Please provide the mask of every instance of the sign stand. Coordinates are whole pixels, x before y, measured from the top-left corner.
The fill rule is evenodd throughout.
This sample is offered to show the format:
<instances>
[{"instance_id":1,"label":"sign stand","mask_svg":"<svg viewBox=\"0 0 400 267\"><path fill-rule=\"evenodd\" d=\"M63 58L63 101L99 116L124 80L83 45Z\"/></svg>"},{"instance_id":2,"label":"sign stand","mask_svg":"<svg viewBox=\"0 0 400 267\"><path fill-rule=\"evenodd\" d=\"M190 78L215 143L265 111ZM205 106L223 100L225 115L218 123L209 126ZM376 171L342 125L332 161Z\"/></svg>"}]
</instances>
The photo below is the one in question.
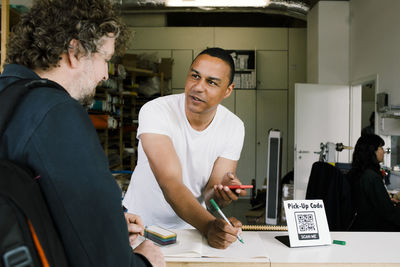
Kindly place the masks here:
<instances>
[{"instance_id":1,"label":"sign stand","mask_svg":"<svg viewBox=\"0 0 400 267\"><path fill-rule=\"evenodd\" d=\"M310 246L327 245L331 244L331 238L325 212L324 204L322 200L288 200L284 201L284 205L289 235L290 247L299 247ZM284 237L277 237L277 239L284 243Z\"/></svg>"}]
</instances>

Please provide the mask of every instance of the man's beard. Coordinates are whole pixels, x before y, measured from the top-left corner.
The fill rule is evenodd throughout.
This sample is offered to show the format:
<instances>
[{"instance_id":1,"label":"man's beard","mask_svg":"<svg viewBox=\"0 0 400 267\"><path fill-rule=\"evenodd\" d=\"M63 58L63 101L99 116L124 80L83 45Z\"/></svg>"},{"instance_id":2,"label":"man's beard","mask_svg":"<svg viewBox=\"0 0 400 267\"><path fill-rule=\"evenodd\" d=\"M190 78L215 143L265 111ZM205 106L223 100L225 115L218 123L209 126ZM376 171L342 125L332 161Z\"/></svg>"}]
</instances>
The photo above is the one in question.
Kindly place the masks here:
<instances>
[{"instance_id":1,"label":"man's beard","mask_svg":"<svg viewBox=\"0 0 400 267\"><path fill-rule=\"evenodd\" d=\"M93 105L95 101L94 98L94 94L90 94L92 95L86 95L82 97L84 98L79 99L79 101L86 110L90 109Z\"/></svg>"},{"instance_id":2,"label":"man's beard","mask_svg":"<svg viewBox=\"0 0 400 267\"><path fill-rule=\"evenodd\" d=\"M81 81L77 83L78 88L80 88L79 97L78 95L77 100L84 108L88 109L92 107L95 101L94 99L96 91L97 84L95 84L92 82L81 80Z\"/></svg>"},{"instance_id":3,"label":"man's beard","mask_svg":"<svg viewBox=\"0 0 400 267\"><path fill-rule=\"evenodd\" d=\"M82 104L84 108L88 109L92 107L95 101L94 98L96 90L97 85L98 84L93 81L91 81L89 77L93 77L93 71L92 66L89 66L82 74L80 78L77 80L76 84L79 89L80 93L78 94L80 94L77 100Z\"/></svg>"}]
</instances>

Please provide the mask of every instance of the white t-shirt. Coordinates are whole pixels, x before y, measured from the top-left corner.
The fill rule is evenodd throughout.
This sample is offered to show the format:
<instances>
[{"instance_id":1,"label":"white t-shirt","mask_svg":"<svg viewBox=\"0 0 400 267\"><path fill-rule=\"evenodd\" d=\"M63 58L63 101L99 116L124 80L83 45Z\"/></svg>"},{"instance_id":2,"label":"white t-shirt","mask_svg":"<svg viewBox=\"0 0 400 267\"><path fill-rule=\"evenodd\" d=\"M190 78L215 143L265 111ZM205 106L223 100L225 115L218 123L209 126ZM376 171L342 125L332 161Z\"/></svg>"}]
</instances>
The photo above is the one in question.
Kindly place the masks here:
<instances>
[{"instance_id":1,"label":"white t-shirt","mask_svg":"<svg viewBox=\"0 0 400 267\"><path fill-rule=\"evenodd\" d=\"M219 104L215 117L208 127L202 131L196 131L190 125L185 114L185 94L161 97L146 103L139 112L139 124L137 136L139 140L138 151L138 162L132 176L131 181L122 204L128 209L128 212L140 215L145 225L156 225L166 228L182 229L183 228L193 228L180 218L166 201L160 188L151 170L147 157L143 150L140 139L141 133L154 133L166 135L170 137L181 163L183 182L205 208L204 197L201 193L207 184L215 162L219 156L231 160L239 160L244 138L244 124L238 117L223 106Z\"/></svg>"}]
</instances>

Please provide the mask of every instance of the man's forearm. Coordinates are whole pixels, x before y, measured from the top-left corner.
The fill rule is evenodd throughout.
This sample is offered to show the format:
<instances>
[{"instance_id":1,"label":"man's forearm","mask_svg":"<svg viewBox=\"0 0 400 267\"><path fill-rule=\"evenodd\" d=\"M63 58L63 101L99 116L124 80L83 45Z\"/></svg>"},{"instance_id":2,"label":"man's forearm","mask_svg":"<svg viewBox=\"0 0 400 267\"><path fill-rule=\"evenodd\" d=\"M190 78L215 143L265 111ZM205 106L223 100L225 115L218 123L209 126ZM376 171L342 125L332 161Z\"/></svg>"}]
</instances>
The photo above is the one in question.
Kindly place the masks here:
<instances>
[{"instance_id":1,"label":"man's forearm","mask_svg":"<svg viewBox=\"0 0 400 267\"><path fill-rule=\"evenodd\" d=\"M181 184L173 186L169 185L164 189L162 188L164 196L167 201L171 206L179 217L197 229L206 236L210 223L215 220L215 217L204 208L185 185Z\"/></svg>"}]
</instances>

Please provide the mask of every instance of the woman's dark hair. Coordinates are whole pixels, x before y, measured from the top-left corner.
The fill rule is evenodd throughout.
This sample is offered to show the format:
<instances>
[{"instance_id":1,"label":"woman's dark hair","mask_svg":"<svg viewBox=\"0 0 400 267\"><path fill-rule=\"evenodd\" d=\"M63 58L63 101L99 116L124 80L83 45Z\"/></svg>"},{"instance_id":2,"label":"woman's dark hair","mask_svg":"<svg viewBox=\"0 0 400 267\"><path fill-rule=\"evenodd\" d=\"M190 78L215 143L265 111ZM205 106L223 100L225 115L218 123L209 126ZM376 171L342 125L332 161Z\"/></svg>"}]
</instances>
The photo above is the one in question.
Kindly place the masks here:
<instances>
[{"instance_id":1,"label":"woman's dark hair","mask_svg":"<svg viewBox=\"0 0 400 267\"><path fill-rule=\"evenodd\" d=\"M205 54L214 57L216 57L222 60L227 63L230 67L230 74L229 81L229 85L232 84L234 77L235 73L235 69L234 62L230 54L225 50L221 48L215 47L211 48L208 48L199 53L193 62L201 55Z\"/></svg>"},{"instance_id":2,"label":"woman's dark hair","mask_svg":"<svg viewBox=\"0 0 400 267\"><path fill-rule=\"evenodd\" d=\"M128 39L128 34L127 27L123 24L118 16L115 8L109 0L35 0L29 12L22 15L19 22L13 30L8 44L7 51L6 63L13 63L23 65L31 69L40 69L45 70L49 68L57 66L61 55L66 52L72 39L78 40L80 44L79 56L85 56L98 51L98 48L102 45L101 38L104 36L116 37L116 51L117 53L124 49Z\"/></svg>"},{"instance_id":3,"label":"woman's dark hair","mask_svg":"<svg viewBox=\"0 0 400 267\"><path fill-rule=\"evenodd\" d=\"M360 137L357 142L353 154L353 159L352 164L351 175L355 177L359 177L361 173L367 169L371 169L380 174L380 167L379 162L376 156L376 152L379 147L385 145L384 140L380 136L373 134L367 134Z\"/></svg>"}]
</instances>

